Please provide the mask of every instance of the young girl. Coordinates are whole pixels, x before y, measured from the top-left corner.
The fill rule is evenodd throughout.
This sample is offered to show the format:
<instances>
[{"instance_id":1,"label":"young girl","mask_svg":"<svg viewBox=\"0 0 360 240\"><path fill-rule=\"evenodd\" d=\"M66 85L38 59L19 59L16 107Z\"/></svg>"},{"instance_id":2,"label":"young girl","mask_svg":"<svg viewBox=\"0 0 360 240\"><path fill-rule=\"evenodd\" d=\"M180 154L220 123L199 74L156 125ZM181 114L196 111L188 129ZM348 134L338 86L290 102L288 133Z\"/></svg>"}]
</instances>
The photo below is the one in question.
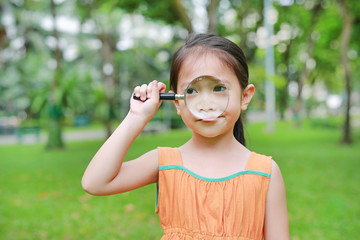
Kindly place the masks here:
<instances>
[{"instance_id":1,"label":"young girl","mask_svg":"<svg viewBox=\"0 0 360 240\"><path fill-rule=\"evenodd\" d=\"M183 94L190 81L198 76L207 75L215 76L225 82L229 93L229 102L225 111L213 121L204 121L193 116L187 108L183 100L174 100L178 114L193 133L190 140L178 148L157 148L131 161L123 162L126 154L135 139L141 132L160 106L159 93L164 93L166 88L162 82L152 81L149 85L136 86L134 93L140 100L130 99L130 112L123 121L92 159L83 176L82 187L92 195L108 195L126 192L151 183L158 183L157 211L164 233L163 239L227 239L276 240L289 239L288 221L284 183L279 168L271 158L252 152L246 148L240 111L246 110L256 88L248 82L248 69L245 57L241 49L234 43L224 38L208 34L191 35L185 44L174 55L170 76L170 85L174 92Z\"/></svg>"}]
</instances>

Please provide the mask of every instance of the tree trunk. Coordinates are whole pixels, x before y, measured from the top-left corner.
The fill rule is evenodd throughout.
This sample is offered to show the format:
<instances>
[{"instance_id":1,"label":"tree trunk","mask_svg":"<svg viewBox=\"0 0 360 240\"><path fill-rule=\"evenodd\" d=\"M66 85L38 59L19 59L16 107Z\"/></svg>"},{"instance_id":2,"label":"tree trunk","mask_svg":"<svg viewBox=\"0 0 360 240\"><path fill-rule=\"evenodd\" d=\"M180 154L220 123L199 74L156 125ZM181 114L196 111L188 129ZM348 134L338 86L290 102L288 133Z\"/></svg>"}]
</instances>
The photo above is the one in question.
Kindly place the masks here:
<instances>
[{"instance_id":1,"label":"tree trunk","mask_svg":"<svg viewBox=\"0 0 360 240\"><path fill-rule=\"evenodd\" d=\"M64 143L62 137L62 117L63 115L61 107L58 105L50 105L49 108L49 115L50 117L48 125L49 129L48 130L48 138L46 146L47 149L59 149L64 148Z\"/></svg>"},{"instance_id":2,"label":"tree trunk","mask_svg":"<svg viewBox=\"0 0 360 240\"><path fill-rule=\"evenodd\" d=\"M0 50L2 50L7 45L9 41L8 41L9 39L7 38L7 34L5 26L0 22ZM2 3L0 3L0 12L2 16L3 14L3 10L4 12L3 8ZM0 65L1 63L1 58L0 60Z\"/></svg>"},{"instance_id":3,"label":"tree trunk","mask_svg":"<svg viewBox=\"0 0 360 240\"><path fill-rule=\"evenodd\" d=\"M107 138L108 138L112 135L113 131L112 126L112 121L110 120L106 122L105 123Z\"/></svg>"},{"instance_id":4,"label":"tree trunk","mask_svg":"<svg viewBox=\"0 0 360 240\"><path fill-rule=\"evenodd\" d=\"M308 76L308 70L306 62L306 60L311 58L313 51L313 47L315 42L313 38L312 37L313 30L315 26L318 21L320 13L322 10L322 0L318 0L312 11L311 19L309 27L309 33L307 41L306 52L307 56L303 65L298 81L298 91L297 102L295 108L295 116L298 116L300 119L299 124L300 124L304 110L303 102L302 99L302 95L303 87Z\"/></svg>"},{"instance_id":5,"label":"tree trunk","mask_svg":"<svg viewBox=\"0 0 360 240\"><path fill-rule=\"evenodd\" d=\"M207 32L210 33L216 34L218 33L217 28L217 12L218 0L210 0L208 5L207 7L208 19L209 23Z\"/></svg>"},{"instance_id":6,"label":"tree trunk","mask_svg":"<svg viewBox=\"0 0 360 240\"><path fill-rule=\"evenodd\" d=\"M343 24L341 38L341 48L340 46L341 60L344 71L344 76L346 95L345 120L344 124L343 133L342 143L347 144L351 144L352 141L350 131L351 133L350 114L351 92L351 75L348 60L347 54L348 52L350 39L351 35L352 25L353 24L349 9L347 5L347 1L343 0L338 0L339 5L343 20Z\"/></svg>"},{"instance_id":7,"label":"tree trunk","mask_svg":"<svg viewBox=\"0 0 360 240\"><path fill-rule=\"evenodd\" d=\"M5 49L9 42L9 39L7 38L7 34L5 26L4 27L0 21L0 52L4 49ZM0 57L0 68L1 70L3 66L5 59L4 61L2 57ZM0 5L0 10L1 16L3 13L3 8L1 4Z\"/></svg>"},{"instance_id":8,"label":"tree trunk","mask_svg":"<svg viewBox=\"0 0 360 240\"><path fill-rule=\"evenodd\" d=\"M245 18L251 10L255 10L259 13L259 18L255 25L254 29L257 29L263 25L264 21L264 16L263 12L264 6L264 1L241 1L241 7L238 6L238 4L233 4L235 3L234 1L230 1L231 5L231 8L236 9L238 17L239 17L239 24L238 26L240 38L239 47L243 50L245 55L248 62L252 62L254 60L257 49L257 47L256 46L252 47L248 47L247 42L247 36L250 31L255 31L252 29L248 29L243 27L242 25Z\"/></svg>"},{"instance_id":9,"label":"tree trunk","mask_svg":"<svg viewBox=\"0 0 360 240\"><path fill-rule=\"evenodd\" d=\"M280 114L280 119L283 120L285 119L285 112L288 106L288 88L290 80L289 74L290 56L290 51L292 43L291 40L290 40L286 50L284 54L283 55L283 61L285 64L287 68L287 69L284 74L285 80L286 78L286 83L284 87L281 89L279 98L279 102L280 108L279 106Z\"/></svg>"},{"instance_id":10,"label":"tree trunk","mask_svg":"<svg viewBox=\"0 0 360 240\"><path fill-rule=\"evenodd\" d=\"M54 52L55 56L56 64L56 68L54 72L51 93L50 92L49 115L50 119L49 124L49 128L47 144L47 149L60 148L64 147L62 136L62 120L63 114L61 104L61 99L55 99L55 93L59 86L61 75L61 61L62 55L61 50L59 46L59 36L56 25L56 5L54 1L55 0L51 0L50 4L50 8L52 16L53 22L53 36L56 40L56 47Z\"/></svg>"},{"instance_id":11,"label":"tree trunk","mask_svg":"<svg viewBox=\"0 0 360 240\"><path fill-rule=\"evenodd\" d=\"M193 29L191 21L188 15L187 16L187 12L183 5L181 0L173 0L174 6L178 15L180 20L185 28L186 28L189 33L192 33L193 31Z\"/></svg>"},{"instance_id":12,"label":"tree trunk","mask_svg":"<svg viewBox=\"0 0 360 240\"><path fill-rule=\"evenodd\" d=\"M106 131L109 138L112 133L112 121L114 117L114 113L113 109L115 108L114 103L115 105L115 89L116 91L115 73L118 73L116 64L114 61L114 57L113 55L115 50L116 44L111 38L112 37L105 33L99 36L102 43L102 47L101 51L102 57L102 70L101 70L103 82L105 88L105 92L106 102L109 108L108 116L104 116L104 122L106 129ZM105 66L109 67L109 66L113 67L111 72L105 72L104 69Z\"/></svg>"}]
</instances>

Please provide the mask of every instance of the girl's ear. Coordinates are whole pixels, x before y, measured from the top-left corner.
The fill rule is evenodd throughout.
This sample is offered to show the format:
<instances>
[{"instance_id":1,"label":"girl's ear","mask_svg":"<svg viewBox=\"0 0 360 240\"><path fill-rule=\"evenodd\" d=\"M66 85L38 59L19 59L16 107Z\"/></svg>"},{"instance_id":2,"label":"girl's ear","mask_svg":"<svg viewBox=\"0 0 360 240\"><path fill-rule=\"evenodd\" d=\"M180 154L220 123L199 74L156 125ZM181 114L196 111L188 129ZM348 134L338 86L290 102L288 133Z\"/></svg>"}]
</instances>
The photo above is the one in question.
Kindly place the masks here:
<instances>
[{"instance_id":1,"label":"girl's ear","mask_svg":"<svg viewBox=\"0 0 360 240\"><path fill-rule=\"evenodd\" d=\"M243 91L241 105L241 110L246 110L248 105L250 102L255 92L255 86L253 84L249 84Z\"/></svg>"},{"instance_id":2,"label":"girl's ear","mask_svg":"<svg viewBox=\"0 0 360 240\"><path fill-rule=\"evenodd\" d=\"M180 113L180 107L179 102L180 101L176 100L171 101L173 102L176 108L178 116L179 114L180 116L181 111ZM170 90L169 93L174 93L174 91Z\"/></svg>"}]
</instances>

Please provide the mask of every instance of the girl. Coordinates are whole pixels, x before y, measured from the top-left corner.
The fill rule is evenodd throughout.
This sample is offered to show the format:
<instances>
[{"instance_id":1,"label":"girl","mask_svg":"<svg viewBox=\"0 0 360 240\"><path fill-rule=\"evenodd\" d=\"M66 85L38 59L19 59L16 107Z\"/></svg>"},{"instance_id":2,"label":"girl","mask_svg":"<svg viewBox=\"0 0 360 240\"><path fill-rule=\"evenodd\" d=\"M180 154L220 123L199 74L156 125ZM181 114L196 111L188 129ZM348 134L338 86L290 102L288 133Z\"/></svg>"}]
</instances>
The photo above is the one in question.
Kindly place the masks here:
<instances>
[{"instance_id":1,"label":"girl","mask_svg":"<svg viewBox=\"0 0 360 240\"><path fill-rule=\"evenodd\" d=\"M225 111L213 121L204 121L193 116L180 99L174 101L178 114L193 133L190 140L178 148L157 148L131 161L123 162L127 152L133 142L156 112L160 105L159 94L165 92L165 84L153 80L150 84L136 87L133 93L142 100L130 99L130 112L123 121L92 159L83 176L82 187L92 195L108 195L126 192L151 183L158 183L157 211L164 233L163 239L257 239L276 240L289 239L288 221L284 183L278 166L271 158L252 152L246 148L240 112L246 109L255 91L255 87L248 83L248 69L245 57L241 49L234 43L224 38L208 34L190 35L186 43L174 55L170 75L170 86L175 93L184 93L186 87L192 79L204 75L212 75L224 81L229 93L229 104Z\"/></svg>"}]
</instances>

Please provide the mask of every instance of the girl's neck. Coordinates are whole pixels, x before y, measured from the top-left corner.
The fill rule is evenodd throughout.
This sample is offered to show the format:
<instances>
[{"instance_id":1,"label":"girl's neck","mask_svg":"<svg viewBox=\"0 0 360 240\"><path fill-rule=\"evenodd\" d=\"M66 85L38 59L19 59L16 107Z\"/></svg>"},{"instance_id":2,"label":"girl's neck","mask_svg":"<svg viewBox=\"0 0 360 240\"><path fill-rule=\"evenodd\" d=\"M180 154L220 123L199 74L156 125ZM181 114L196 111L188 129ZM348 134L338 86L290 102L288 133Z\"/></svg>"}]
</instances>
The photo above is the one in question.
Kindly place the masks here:
<instances>
[{"instance_id":1,"label":"girl's neck","mask_svg":"<svg viewBox=\"0 0 360 240\"><path fill-rule=\"evenodd\" d=\"M207 138L198 134L194 133L191 139L179 148L182 156L183 166L200 175L212 178L228 176L245 169L247 161L250 155L250 151L247 149L237 141L232 133L211 138Z\"/></svg>"},{"instance_id":2,"label":"girl's neck","mask_svg":"<svg viewBox=\"0 0 360 240\"><path fill-rule=\"evenodd\" d=\"M226 149L228 150L232 148L232 147L239 148L239 144L243 147L234 137L232 132L229 132L225 134L210 138L209 137L205 137L194 132L192 137L189 143L191 143L192 147L196 148L197 149L203 151L211 150L212 151L220 151L220 152Z\"/></svg>"}]
</instances>

